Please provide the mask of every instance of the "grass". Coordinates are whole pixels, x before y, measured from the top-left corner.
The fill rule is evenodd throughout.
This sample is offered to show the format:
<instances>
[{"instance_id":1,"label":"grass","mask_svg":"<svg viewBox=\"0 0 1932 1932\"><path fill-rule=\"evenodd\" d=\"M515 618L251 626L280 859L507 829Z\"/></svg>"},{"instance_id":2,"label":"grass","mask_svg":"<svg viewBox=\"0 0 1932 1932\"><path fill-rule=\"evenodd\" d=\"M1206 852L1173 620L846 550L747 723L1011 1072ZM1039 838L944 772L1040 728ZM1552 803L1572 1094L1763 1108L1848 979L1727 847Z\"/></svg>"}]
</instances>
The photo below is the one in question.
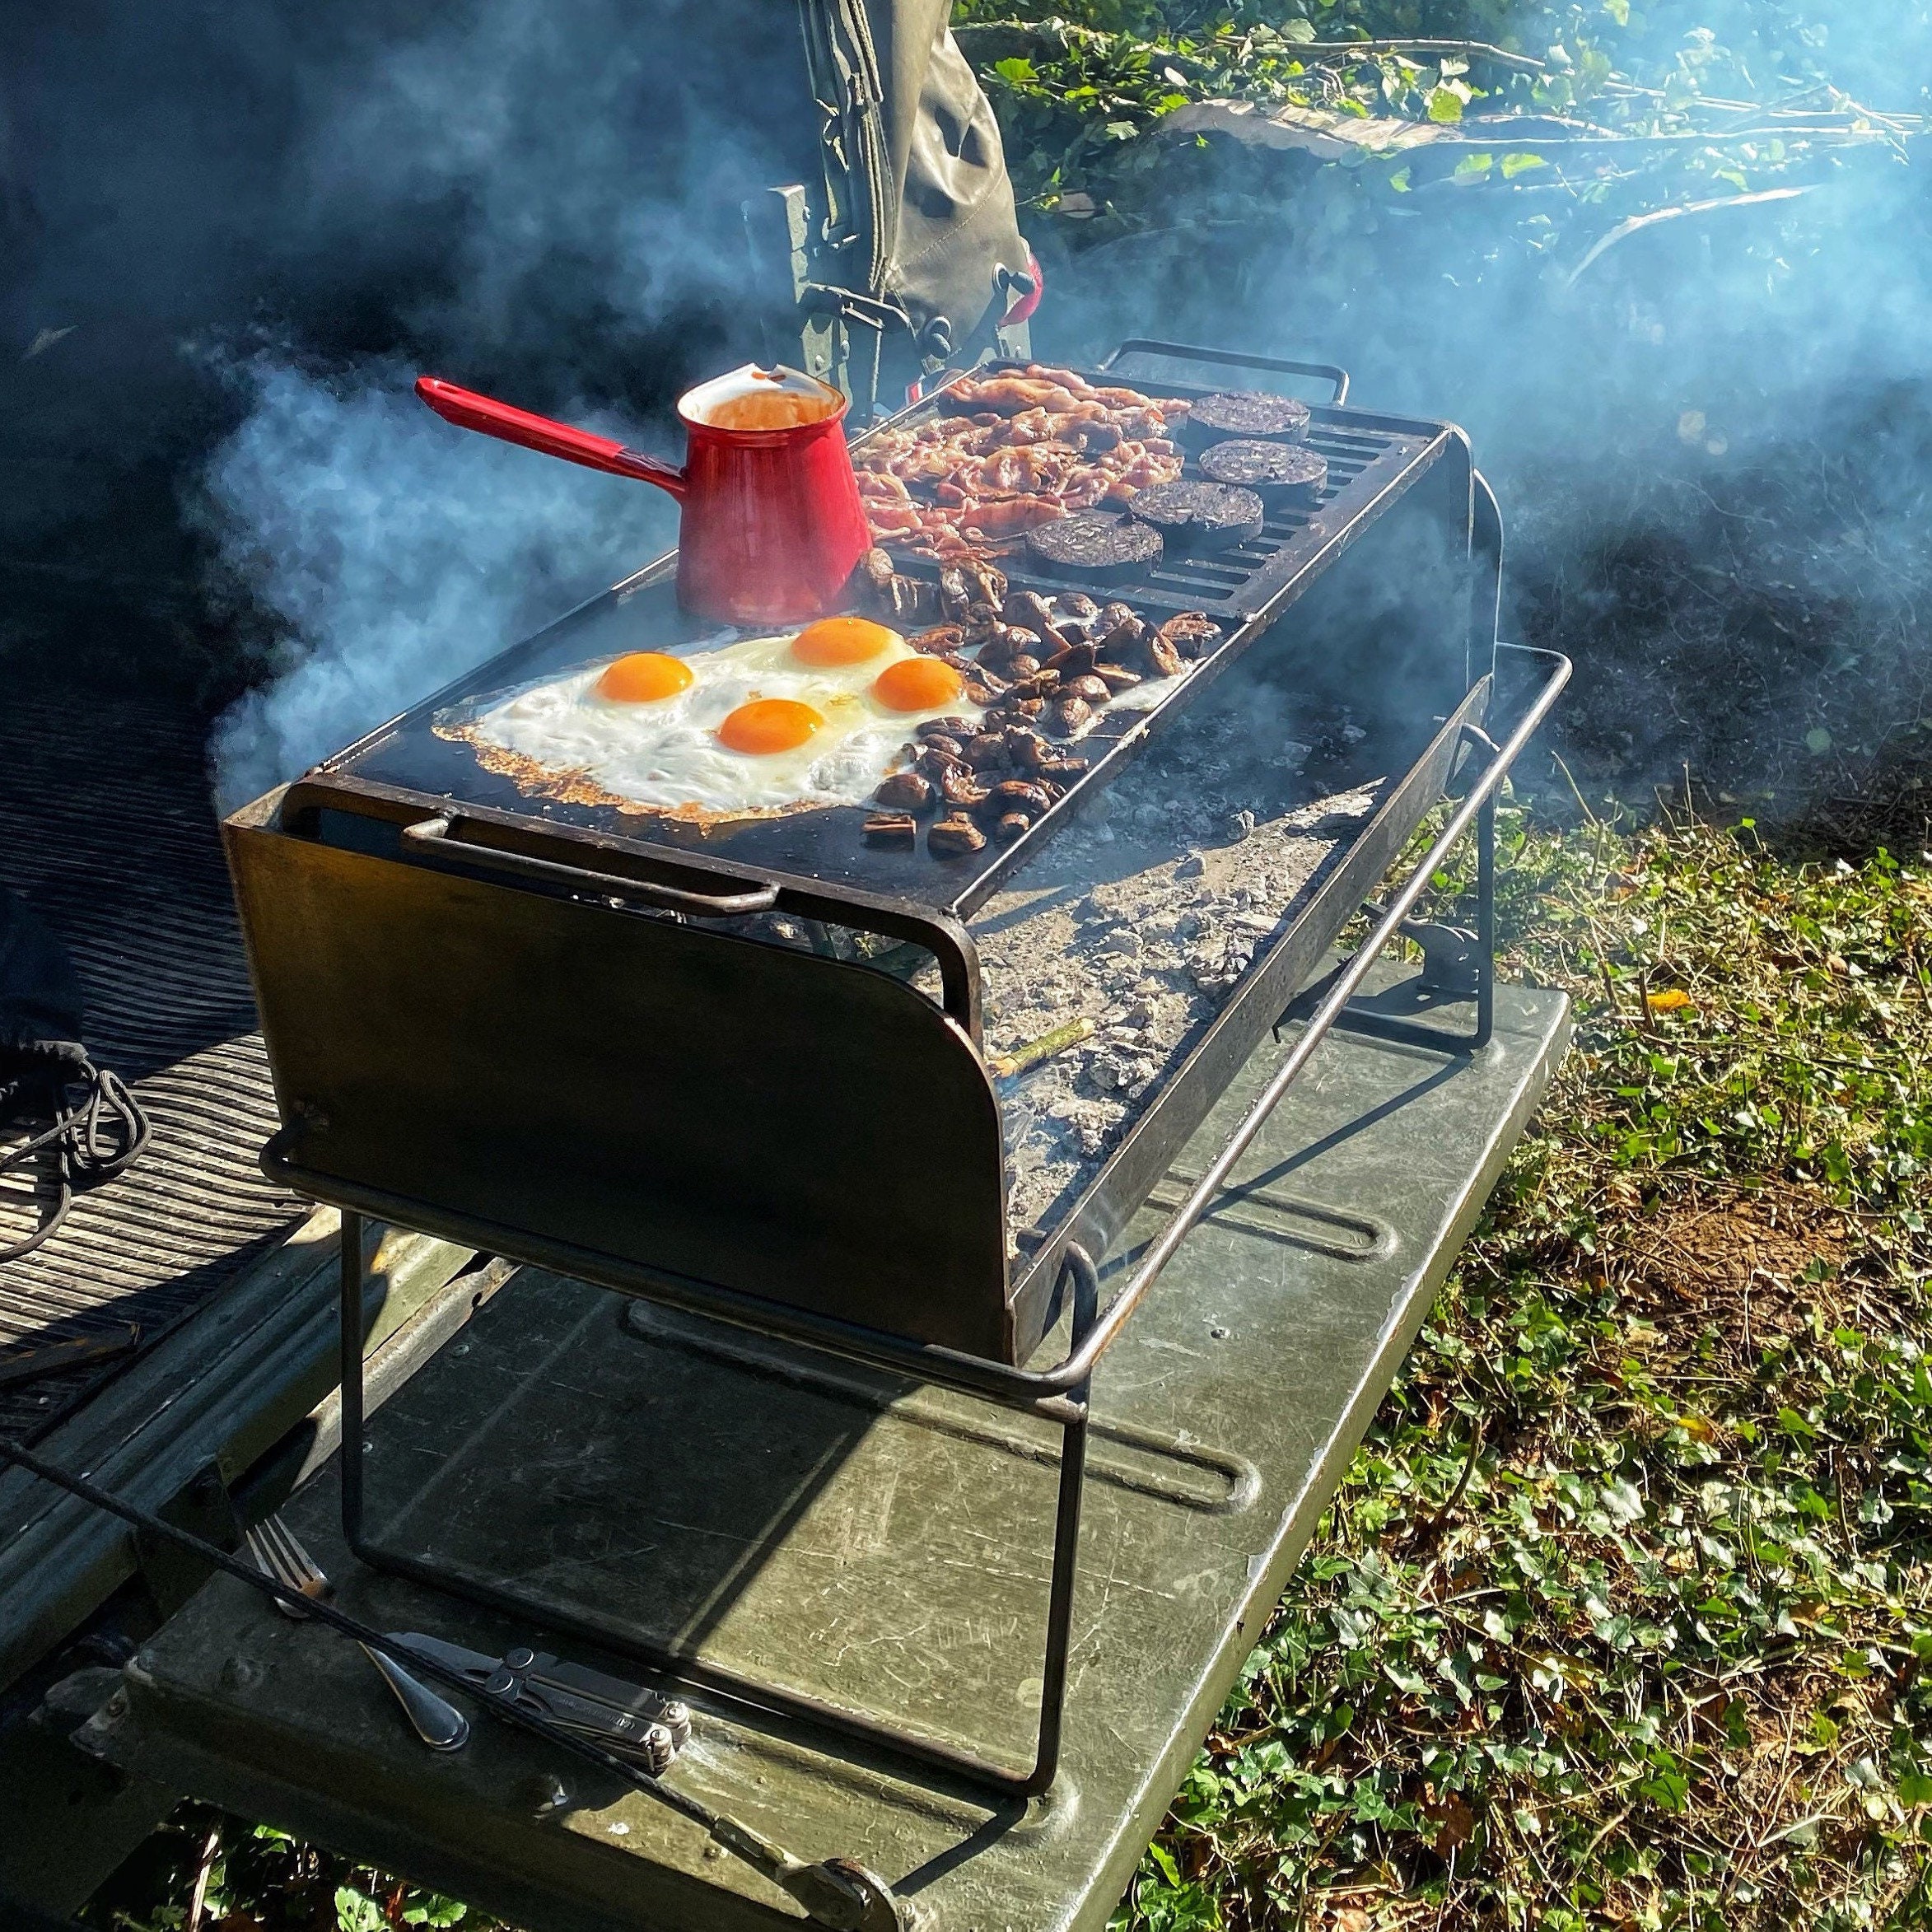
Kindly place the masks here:
<instances>
[{"instance_id":1,"label":"grass","mask_svg":"<svg viewBox=\"0 0 1932 1932\"><path fill-rule=\"evenodd\" d=\"M1577 1047L1390 1395L1116 1919L1118 1928L1506 1926L1635 1928L1925 1923L1932 1780L1932 1365L1926 1362L1926 1169L1932 1153L1932 855L1790 864L1765 847L1750 823L1721 829L1679 810L1642 828L1509 814L1505 912L1513 968L1571 991L1580 1012Z\"/></svg>"}]
</instances>

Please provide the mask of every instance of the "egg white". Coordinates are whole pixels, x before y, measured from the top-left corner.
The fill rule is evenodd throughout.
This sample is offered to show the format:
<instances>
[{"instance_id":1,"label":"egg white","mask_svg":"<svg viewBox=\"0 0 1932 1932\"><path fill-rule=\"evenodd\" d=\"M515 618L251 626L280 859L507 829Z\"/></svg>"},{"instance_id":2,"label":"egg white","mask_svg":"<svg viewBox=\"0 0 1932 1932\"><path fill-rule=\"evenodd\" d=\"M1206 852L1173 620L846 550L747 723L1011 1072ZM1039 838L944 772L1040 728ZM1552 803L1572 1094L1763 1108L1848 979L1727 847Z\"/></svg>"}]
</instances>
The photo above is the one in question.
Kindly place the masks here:
<instances>
[{"instance_id":1,"label":"egg white","mask_svg":"<svg viewBox=\"0 0 1932 1932\"><path fill-rule=\"evenodd\" d=\"M857 664L805 665L790 655L790 633L751 637L716 648L669 650L693 672L692 684L669 698L643 703L612 702L595 691L606 662L524 690L478 713L464 735L474 742L515 754L554 779L584 777L602 791L641 807L723 816L866 803L886 773L903 763L903 749L920 724L942 715L977 721L983 712L964 698L919 712L889 711L870 695L870 685L889 665L917 654L900 638ZM791 750L763 754L737 753L717 740L717 726L738 707L760 698L794 699L810 705L826 721L805 744Z\"/></svg>"}]
</instances>

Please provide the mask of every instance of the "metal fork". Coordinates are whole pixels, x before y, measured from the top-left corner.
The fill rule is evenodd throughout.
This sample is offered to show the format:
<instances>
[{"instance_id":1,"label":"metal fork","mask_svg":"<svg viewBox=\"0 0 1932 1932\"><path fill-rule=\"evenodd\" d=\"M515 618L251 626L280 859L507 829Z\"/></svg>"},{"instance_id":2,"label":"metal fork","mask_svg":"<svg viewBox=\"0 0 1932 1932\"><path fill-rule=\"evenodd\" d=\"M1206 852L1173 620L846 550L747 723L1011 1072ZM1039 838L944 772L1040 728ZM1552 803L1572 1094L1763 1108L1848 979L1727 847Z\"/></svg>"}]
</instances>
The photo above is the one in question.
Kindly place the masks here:
<instances>
[{"instance_id":1,"label":"metal fork","mask_svg":"<svg viewBox=\"0 0 1932 1932\"><path fill-rule=\"evenodd\" d=\"M444 1752L459 1750L468 1740L470 1727L466 1716L390 1657L365 1644L361 1647L394 1693L416 1734L428 1748ZM279 1516L272 1514L247 1529L244 1538L250 1557L263 1573L304 1597L320 1602L333 1594L328 1577ZM305 1619L309 1613L297 1604L278 1597L276 1606L293 1619Z\"/></svg>"}]
</instances>

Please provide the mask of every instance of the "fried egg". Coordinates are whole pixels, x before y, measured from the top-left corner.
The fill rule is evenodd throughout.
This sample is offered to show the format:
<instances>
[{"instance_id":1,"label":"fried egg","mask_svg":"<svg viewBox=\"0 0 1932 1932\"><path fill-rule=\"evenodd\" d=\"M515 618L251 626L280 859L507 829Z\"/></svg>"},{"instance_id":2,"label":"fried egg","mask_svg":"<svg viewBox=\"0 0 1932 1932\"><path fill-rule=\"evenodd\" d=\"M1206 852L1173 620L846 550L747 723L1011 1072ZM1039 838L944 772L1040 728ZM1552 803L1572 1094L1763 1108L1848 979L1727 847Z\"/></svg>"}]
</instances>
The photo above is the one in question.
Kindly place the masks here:
<instances>
[{"instance_id":1,"label":"fried egg","mask_svg":"<svg viewBox=\"0 0 1932 1932\"><path fill-rule=\"evenodd\" d=\"M920 724L942 716L978 721L982 709L966 702L961 674L940 660L917 653L897 631L861 618L825 618L795 632L630 654L525 689L480 712L462 733L480 749L509 754L531 782L584 781L632 807L712 817L865 804L884 777L904 762L905 747Z\"/></svg>"}]
</instances>

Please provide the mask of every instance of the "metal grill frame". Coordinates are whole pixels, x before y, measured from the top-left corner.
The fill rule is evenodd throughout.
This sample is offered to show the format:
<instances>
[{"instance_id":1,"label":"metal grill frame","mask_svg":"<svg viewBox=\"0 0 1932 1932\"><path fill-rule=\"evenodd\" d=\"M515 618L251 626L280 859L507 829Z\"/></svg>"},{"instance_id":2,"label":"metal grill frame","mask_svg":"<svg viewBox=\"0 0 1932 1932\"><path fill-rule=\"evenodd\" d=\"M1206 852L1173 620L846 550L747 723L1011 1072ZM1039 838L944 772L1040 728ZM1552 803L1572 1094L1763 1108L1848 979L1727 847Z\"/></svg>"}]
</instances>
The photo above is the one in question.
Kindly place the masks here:
<instances>
[{"instance_id":1,"label":"metal grill frame","mask_svg":"<svg viewBox=\"0 0 1932 1932\"><path fill-rule=\"evenodd\" d=\"M1055 1366L1037 1370L642 1267L370 1185L316 1173L296 1158L299 1136L284 1131L263 1155L268 1174L343 1210L341 1258L342 1500L344 1535L362 1561L517 1617L532 1617L608 1646L613 1639L507 1587L482 1584L377 1542L365 1523L362 1215L460 1240L516 1262L558 1270L602 1287L955 1391L1054 1423L1062 1430L1039 1717L1029 1764L1018 1767L875 1716L772 1686L642 1640L623 1646L643 1661L754 1709L838 1733L894 1760L1013 1800L1038 1795L1052 1784L1059 1762L1093 1373L1280 1102L1334 1026L1404 1036L1434 1051L1474 1055L1489 1043L1494 1007L1496 798L1505 777L1553 706L1571 670L1565 657L1496 642L1502 534L1493 499L1471 467L1472 549L1478 562L1472 629L1511 663L1539 674L1538 687L1500 744L1467 720L1454 728L1477 763L1441 833L1374 916L1367 939L1340 964L1300 1021L1302 1032L1239 1123L1104 1304L1099 1261L1077 1240L1054 1258L1054 1288L1068 1310L1069 1348ZM1439 869L1473 832L1477 857L1476 1026L1466 1037L1351 1012L1350 1002L1381 954L1400 936ZM492 847L483 864L535 865L651 898L721 905L702 886L715 883L770 904L782 902L782 882L768 874L747 886L744 869L694 863L696 893L670 865L643 870L635 841L611 842L634 848L603 879L525 849ZM956 919L903 903L893 908L904 922L930 926L954 955L946 1002L968 1009L978 968ZM417 824L441 818L431 843L450 833L449 800L411 800L404 787L367 787L392 819ZM1308 369L1147 343L1130 348L1245 366ZM854 898L819 881L804 881L806 903L852 905ZM684 855L652 852L649 859L687 865ZM572 847L602 842L578 833Z\"/></svg>"},{"instance_id":2,"label":"metal grill frame","mask_svg":"<svg viewBox=\"0 0 1932 1932\"><path fill-rule=\"evenodd\" d=\"M1505 645L1500 649L1541 670L1541 685L1502 744L1468 726L1467 740L1484 761L1448 822L1302 1021L1302 1032L1249 1110L1104 1307L1099 1266L1083 1246L1069 1245L1061 1267L1071 1309L1070 1351L1054 1368L1035 1371L776 1308L769 1303L619 1269L554 1243L497 1245L497 1231L441 1216L430 1206L361 1188L343 1202L340 1299L343 1525L348 1544L369 1566L610 1647L612 1635L507 1587L487 1586L375 1542L365 1520L362 1214L478 1243L516 1261L555 1268L600 1286L981 1398L1054 1423L1062 1430L1042 1675L1042 1703L1030 1765L1019 1769L961 1747L641 1640L616 1646L646 1664L755 1709L844 1736L909 1766L946 1776L1010 1801L1041 1795L1056 1778L1063 1727L1093 1373L1332 1028L1357 1029L1456 1055L1479 1053L1492 1038L1496 931L1495 802L1504 778L1549 713L1570 674L1570 660L1553 652ZM1381 954L1399 937L1437 872L1473 828L1477 869L1476 1025L1467 1036L1349 1011L1350 1002ZM279 1165L269 1152L264 1166L299 1186L304 1177Z\"/></svg>"}]
</instances>

